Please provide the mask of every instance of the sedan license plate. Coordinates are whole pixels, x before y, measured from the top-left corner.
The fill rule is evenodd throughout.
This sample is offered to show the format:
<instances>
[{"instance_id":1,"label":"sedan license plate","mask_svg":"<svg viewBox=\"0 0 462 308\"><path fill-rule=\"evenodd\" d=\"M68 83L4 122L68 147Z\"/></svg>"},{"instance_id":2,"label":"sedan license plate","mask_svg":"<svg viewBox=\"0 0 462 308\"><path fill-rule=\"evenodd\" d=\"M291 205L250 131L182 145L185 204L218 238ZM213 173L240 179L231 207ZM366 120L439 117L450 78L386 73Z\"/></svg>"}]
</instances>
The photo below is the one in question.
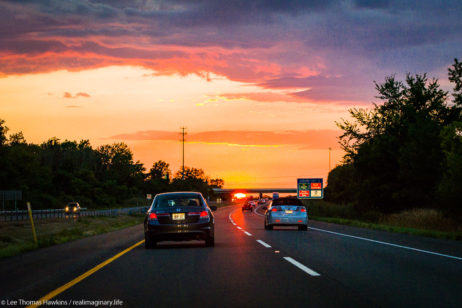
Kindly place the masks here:
<instances>
[{"instance_id":1,"label":"sedan license plate","mask_svg":"<svg viewBox=\"0 0 462 308\"><path fill-rule=\"evenodd\" d=\"M185 218L185 213L173 213L172 216L172 220L184 220Z\"/></svg>"},{"instance_id":2,"label":"sedan license plate","mask_svg":"<svg viewBox=\"0 0 462 308\"><path fill-rule=\"evenodd\" d=\"M291 210L286 210L285 213L287 214L291 214L294 212Z\"/></svg>"}]
</instances>

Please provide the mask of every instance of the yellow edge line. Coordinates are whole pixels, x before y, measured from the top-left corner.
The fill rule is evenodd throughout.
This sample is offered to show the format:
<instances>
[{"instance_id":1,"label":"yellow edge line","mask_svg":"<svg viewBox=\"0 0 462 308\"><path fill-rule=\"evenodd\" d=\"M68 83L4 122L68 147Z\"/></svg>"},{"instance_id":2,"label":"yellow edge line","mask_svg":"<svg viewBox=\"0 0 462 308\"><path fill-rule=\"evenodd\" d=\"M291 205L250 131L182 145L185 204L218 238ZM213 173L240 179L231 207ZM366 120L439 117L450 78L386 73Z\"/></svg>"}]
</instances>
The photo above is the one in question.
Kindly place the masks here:
<instances>
[{"instance_id":1,"label":"yellow edge line","mask_svg":"<svg viewBox=\"0 0 462 308\"><path fill-rule=\"evenodd\" d=\"M73 286L94 273L105 266L117 259L126 253L143 243L144 243L144 239L112 257L103 262L81 275L71 281L49 293L35 302L33 305L27 306L29 308L37 307L43 304L47 301L51 299Z\"/></svg>"}]
</instances>

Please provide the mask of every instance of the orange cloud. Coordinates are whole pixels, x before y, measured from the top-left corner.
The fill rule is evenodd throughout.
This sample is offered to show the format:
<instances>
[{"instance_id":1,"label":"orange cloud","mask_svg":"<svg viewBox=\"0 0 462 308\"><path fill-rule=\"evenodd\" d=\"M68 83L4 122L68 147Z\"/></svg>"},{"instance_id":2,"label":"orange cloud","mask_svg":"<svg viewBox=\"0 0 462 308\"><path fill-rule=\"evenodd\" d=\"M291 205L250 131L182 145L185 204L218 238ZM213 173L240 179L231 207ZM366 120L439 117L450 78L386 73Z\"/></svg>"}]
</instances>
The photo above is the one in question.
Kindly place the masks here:
<instances>
[{"instance_id":1,"label":"orange cloud","mask_svg":"<svg viewBox=\"0 0 462 308\"><path fill-rule=\"evenodd\" d=\"M292 130L288 131L207 131L195 133L189 133L187 136L187 142L215 144L227 144L233 146L239 145L244 146L267 146L290 145L299 145L301 149L313 149L338 148L337 138L342 132L335 130L313 130L297 131ZM131 140L160 140L179 141L179 132L157 131L140 131L135 133L121 134L109 137L110 139Z\"/></svg>"},{"instance_id":2,"label":"orange cloud","mask_svg":"<svg viewBox=\"0 0 462 308\"><path fill-rule=\"evenodd\" d=\"M63 97L66 98L73 98L71 99L81 97L87 98L92 97L87 93L83 92L79 92L74 95L73 95L69 92L64 92L64 93Z\"/></svg>"},{"instance_id":3,"label":"orange cloud","mask_svg":"<svg viewBox=\"0 0 462 308\"><path fill-rule=\"evenodd\" d=\"M307 102L308 100L301 97L295 96L288 94L284 93L266 92L260 92L256 93L226 93L219 95L228 99L237 100L251 100L261 102Z\"/></svg>"}]
</instances>

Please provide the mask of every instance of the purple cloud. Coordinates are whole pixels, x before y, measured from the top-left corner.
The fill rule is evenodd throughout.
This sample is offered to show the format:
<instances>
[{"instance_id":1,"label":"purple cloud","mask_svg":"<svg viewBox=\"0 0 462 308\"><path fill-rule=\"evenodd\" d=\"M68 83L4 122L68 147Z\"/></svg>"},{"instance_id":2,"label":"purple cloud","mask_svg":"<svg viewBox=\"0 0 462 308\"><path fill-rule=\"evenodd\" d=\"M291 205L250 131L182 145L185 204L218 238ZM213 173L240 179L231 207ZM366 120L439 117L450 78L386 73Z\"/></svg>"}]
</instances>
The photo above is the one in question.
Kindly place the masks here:
<instances>
[{"instance_id":1,"label":"purple cloud","mask_svg":"<svg viewBox=\"0 0 462 308\"><path fill-rule=\"evenodd\" d=\"M352 100L371 101L372 82L392 73L419 72L439 73L452 62L453 58L459 56L462 43L462 2L455 0L440 2L425 0L414 2L395 0L366 1L362 0L345 1L335 0L223 1L208 0L194 1L179 0L163 1L71 1L46 0L42 1L4 1L0 3L0 75L45 72L64 69L73 71L115 65L137 65L155 70L157 74L196 74L204 76L210 73L226 76L230 79L260 85L265 88L302 88L294 96L321 101L348 101ZM308 75L301 73L302 67L315 73Z\"/></svg>"}]
</instances>

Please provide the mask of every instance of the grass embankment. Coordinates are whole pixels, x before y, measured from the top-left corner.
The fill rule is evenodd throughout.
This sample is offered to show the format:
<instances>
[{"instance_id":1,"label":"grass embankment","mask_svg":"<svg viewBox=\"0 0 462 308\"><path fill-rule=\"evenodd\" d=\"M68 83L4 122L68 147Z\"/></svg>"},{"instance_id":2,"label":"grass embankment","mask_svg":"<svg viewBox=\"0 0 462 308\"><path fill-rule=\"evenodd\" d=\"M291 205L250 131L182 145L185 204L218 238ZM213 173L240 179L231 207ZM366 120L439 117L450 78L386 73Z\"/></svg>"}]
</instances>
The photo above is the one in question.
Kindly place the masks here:
<instances>
[{"instance_id":1,"label":"grass embankment","mask_svg":"<svg viewBox=\"0 0 462 308\"><path fill-rule=\"evenodd\" d=\"M121 229L138 224L142 224L144 215L123 215L119 216L82 217L77 219L64 219L49 221L35 221L35 225L37 233L38 246L34 245L31 226L29 220L15 223L0 223L0 258L16 255L26 251L45 247L99 234Z\"/></svg>"},{"instance_id":2,"label":"grass embankment","mask_svg":"<svg viewBox=\"0 0 462 308\"><path fill-rule=\"evenodd\" d=\"M311 219L320 221L373 229L394 232L441 238L457 240L462 240L462 225L451 218L443 215L440 211L432 209L417 209L409 210L394 214L384 214L376 212L359 213L350 205L342 205L330 203L322 200L314 200L316 201L307 202L309 215Z\"/></svg>"}]
</instances>

